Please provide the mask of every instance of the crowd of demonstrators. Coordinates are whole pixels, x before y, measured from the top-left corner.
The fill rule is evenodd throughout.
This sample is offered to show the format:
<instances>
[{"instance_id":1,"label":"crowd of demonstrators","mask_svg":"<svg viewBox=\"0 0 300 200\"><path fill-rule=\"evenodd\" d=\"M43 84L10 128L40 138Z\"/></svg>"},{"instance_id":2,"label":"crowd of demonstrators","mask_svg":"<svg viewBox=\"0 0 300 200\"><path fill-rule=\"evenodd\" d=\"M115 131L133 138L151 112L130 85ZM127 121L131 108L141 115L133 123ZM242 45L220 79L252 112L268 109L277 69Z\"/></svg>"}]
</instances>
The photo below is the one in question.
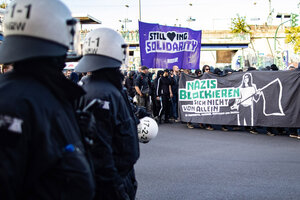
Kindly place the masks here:
<instances>
[{"instance_id":1,"label":"crowd of demonstrators","mask_svg":"<svg viewBox=\"0 0 300 200\"><path fill-rule=\"evenodd\" d=\"M147 76L146 80L150 81L150 98L149 98L151 106L150 114L160 123L179 122L178 113L178 86L181 73L185 73L193 76L200 77L205 73L212 73L220 77L224 77L236 72L241 72L242 70L235 71L230 68L226 68L222 70L218 68L214 68L208 65L204 65L202 69L198 69L193 73L188 69L179 69L178 66L174 66L172 70L159 70L154 74L149 72L143 73L143 76ZM246 125L234 126L232 125L221 125L221 130L225 131L232 130L244 130L252 134L258 134L262 128L267 135L272 136L279 134L288 134L292 137L298 137L297 128L291 128L261 127L251 126L249 121ZM141 96L138 90L132 90L133 86L138 84L135 82L141 80L133 77L129 82L131 84L125 84L129 95L132 96ZM195 124L187 122L187 127L192 128L197 127L208 130L214 130L214 127L219 126L214 124L202 124L204 123ZM252 82L251 77L243 77L243 83L242 88L256 87ZM277 71L278 67L274 64L263 69L265 71ZM251 109L248 104L250 100L242 103L239 109ZM253 71L258 69L250 66L247 71ZM131 78L133 73L138 74L131 70L127 79ZM288 70L299 70L292 66ZM146 69L146 67L141 67L142 69ZM241 122L246 120L240 119ZM145 104L138 104L142 106ZM139 103L139 97L137 99ZM244 116L238 116L241 118ZM245 117L243 118L247 119L249 118Z\"/></svg>"},{"instance_id":2,"label":"crowd of demonstrators","mask_svg":"<svg viewBox=\"0 0 300 200\"><path fill-rule=\"evenodd\" d=\"M172 70L159 70L154 73L150 73L148 67L144 66L140 66L138 71L128 71L125 80L124 85L127 89L128 94L134 101L138 105L146 108L147 112L159 123L165 123L180 122L178 112L178 97L179 79L182 72L193 76L200 77L205 73L212 73L220 77L224 77L236 72L241 72L241 70L235 71L230 68L226 68L223 70L206 65L201 68L203 69L198 69L193 73L188 69L179 69L178 66L174 66ZM247 125L234 126L224 125L220 126L222 131L235 130L244 130L252 134L258 134L262 128L266 134L270 136L281 134L288 134L292 137L298 137L298 129L292 128L260 127L250 126L248 121ZM197 124L187 123L187 128L192 128L197 127L208 130L214 130L215 124L205 124L201 123ZM245 79L243 87L254 87L255 84L252 83L251 77L244 77ZM279 71L278 67L274 64L273 64L262 69L264 71ZM252 101L250 100L242 103L239 109L249 109L247 102ZM250 66L246 71L253 71L258 69ZM289 66L289 70L300 70L293 66ZM245 117L243 118L247 119L249 118ZM240 121L244 121L242 118Z\"/></svg>"}]
</instances>

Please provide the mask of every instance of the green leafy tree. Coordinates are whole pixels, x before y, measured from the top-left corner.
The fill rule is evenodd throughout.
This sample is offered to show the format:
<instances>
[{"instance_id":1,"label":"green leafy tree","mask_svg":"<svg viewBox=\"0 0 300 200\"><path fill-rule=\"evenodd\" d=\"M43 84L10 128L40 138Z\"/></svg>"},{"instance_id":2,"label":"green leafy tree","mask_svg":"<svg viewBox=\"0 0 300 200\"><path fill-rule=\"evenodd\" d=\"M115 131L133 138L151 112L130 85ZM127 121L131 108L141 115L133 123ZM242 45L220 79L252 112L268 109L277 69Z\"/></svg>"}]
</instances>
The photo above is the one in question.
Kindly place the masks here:
<instances>
[{"instance_id":1,"label":"green leafy tree","mask_svg":"<svg viewBox=\"0 0 300 200\"><path fill-rule=\"evenodd\" d=\"M232 33L250 33L250 27L246 22L246 17L244 17L237 15L237 17L236 18L232 18L231 21L231 25L230 30L231 28Z\"/></svg>"},{"instance_id":2,"label":"green leafy tree","mask_svg":"<svg viewBox=\"0 0 300 200\"><path fill-rule=\"evenodd\" d=\"M296 26L298 27L294 27L286 28L285 31L286 34L285 43L290 44L294 46L294 52L296 53L300 53L300 26Z\"/></svg>"},{"instance_id":3,"label":"green leafy tree","mask_svg":"<svg viewBox=\"0 0 300 200\"><path fill-rule=\"evenodd\" d=\"M5 9L7 6L7 4L3 3L1 3L0 5L0 9L1 8Z\"/></svg>"}]
</instances>

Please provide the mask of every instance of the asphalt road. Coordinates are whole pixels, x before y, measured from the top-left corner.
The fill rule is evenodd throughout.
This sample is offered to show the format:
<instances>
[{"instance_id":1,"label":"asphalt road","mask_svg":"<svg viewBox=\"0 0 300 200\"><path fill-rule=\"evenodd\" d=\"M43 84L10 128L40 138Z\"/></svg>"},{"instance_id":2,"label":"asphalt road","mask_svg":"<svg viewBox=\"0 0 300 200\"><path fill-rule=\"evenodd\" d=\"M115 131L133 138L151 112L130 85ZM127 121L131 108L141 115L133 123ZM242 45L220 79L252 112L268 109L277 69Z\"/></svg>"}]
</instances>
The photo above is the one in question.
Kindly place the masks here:
<instances>
[{"instance_id":1,"label":"asphalt road","mask_svg":"<svg viewBox=\"0 0 300 200\"><path fill-rule=\"evenodd\" d=\"M232 131L224 132L219 130L209 131L197 128L193 129L189 129L183 124L163 124L159 126L159 132L158 136L147 144L140 144L141 155L135 167L138 184L137 200L232 200L300 200L300 140L295 139L284 136L277 136L271 137L264 134L254 135L246 132L238 131Z\"/></svg>"}]
</instances>

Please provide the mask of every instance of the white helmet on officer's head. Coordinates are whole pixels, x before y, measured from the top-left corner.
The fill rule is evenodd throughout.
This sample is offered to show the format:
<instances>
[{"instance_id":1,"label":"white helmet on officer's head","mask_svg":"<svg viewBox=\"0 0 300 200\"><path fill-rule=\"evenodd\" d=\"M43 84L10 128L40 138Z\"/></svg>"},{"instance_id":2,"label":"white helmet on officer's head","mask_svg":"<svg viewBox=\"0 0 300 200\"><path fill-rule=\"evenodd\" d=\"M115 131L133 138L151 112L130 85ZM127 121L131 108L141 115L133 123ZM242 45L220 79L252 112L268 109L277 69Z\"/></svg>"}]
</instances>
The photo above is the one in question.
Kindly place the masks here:
<instances>
[{"instance_id":1,"label":"white helmet on officer's head","mask_svg":"<svg viewBox=\"0 0 300 200\"><path fill-rule=\"evenodd\" d=\"M137 128L138 130L138 137L140 142L143 143L147 143L152 139L156 137L158 132L158 126L155 120L149 117L145 117L141 119L140 118L140 123Z\"/></svg>"},{"instance_id":2,"label":"white helmet on officer's head","mask_svg":"<svg viewBox=\"0 0 300 200\"><path fill-rule=\"evenodd\" d=\"M81 72L91 72L95 71L99 69L108 68L116 68L121 66L125 61L127 57L127 45L124 40L122 36L117 32L112 29L108 28L99 28L92 31L86 35L83 47L83 56L76 67L74 71Z\"/></svg>"},{"instance_id":3,"label":"white helmet on officer's head","mask_svg":"<svg viewBox=\"0 0 300 200\"><path fill-rule=\"evenodd\" d=\"M77 31L76 28L77 20L73 18L69 9L59 0L18 0L11 2L5 13L3 25L4 29L4 40L0 47L0 63L11 63L37 57L62 56L66 55L68 49L74 49Z\"/></svg>"}]
</instances>

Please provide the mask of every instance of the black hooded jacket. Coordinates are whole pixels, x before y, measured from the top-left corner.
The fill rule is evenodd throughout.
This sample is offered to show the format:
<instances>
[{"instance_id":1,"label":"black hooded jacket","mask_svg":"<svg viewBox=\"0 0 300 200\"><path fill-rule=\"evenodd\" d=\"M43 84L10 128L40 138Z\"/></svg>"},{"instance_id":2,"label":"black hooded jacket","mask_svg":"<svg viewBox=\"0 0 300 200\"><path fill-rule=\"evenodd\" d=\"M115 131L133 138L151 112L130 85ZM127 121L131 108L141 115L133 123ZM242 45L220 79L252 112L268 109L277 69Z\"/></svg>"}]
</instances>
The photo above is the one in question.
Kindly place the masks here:
<instances>
[{"instance_id":1,"label":"black hooded jacket","mask_svg":"<svg viewBox=\"0 0 300 200\"><path fill-rule=\"evenodd\" d=\"M11 200L30 200L34 199L47 200L59 200L64 199L73 200L92 199L94 194L94 184L93 175L88 161L86 158L84 148L72 105L72 101L83 94L83 90L73 83L65 78L57 65L48 59L31 62L16 63L14 67L14 71L1 76L0 81L0 169L0 199Z\"/></svg>"},{"instance_id":2,"label":"black hooded jacket","mask_svg":"<svg viewBox=\"0 0 300 200\"><path fill-rule=\"evenodd\" d=\"M135 73L134 71L130 71L129 75L128 76L125 80L125 86L127 89L128 95L133 98L134 97L136 92L135 89L134 77Z\"/></svg>"}]
</instances>

